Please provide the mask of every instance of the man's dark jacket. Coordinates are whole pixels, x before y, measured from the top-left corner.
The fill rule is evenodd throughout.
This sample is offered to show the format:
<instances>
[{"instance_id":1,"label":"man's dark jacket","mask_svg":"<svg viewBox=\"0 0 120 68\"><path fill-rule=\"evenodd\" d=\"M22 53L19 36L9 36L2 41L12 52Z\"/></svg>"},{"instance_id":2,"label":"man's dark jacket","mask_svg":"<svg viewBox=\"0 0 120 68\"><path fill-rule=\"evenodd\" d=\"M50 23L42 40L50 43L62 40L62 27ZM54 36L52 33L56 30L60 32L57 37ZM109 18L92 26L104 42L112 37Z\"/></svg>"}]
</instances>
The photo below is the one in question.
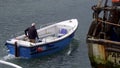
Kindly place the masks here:
<instances>
[{"instance_id":1,"label":"man's dark jacket","mask_svg":"<svg viewBox=\"0 0 120 68\"><path fill-rule=\"evenodd\" d=\"M25 35L28 36L29 39L35 39L37 37L38 38L37 30L36 30L35 26L34 26L27 28L25 31Z\"/></svg>"}]
</instances>

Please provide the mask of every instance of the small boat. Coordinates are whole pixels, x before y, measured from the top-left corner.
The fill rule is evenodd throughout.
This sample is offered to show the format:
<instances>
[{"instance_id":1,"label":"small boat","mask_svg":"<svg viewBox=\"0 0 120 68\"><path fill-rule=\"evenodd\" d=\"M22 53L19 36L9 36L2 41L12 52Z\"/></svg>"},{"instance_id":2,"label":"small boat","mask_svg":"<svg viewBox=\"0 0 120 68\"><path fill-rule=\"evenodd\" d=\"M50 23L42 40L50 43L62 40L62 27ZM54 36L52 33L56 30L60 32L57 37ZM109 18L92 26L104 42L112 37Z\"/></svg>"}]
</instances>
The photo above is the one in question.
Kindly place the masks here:
<instances>
[{"instance_id":1,"label":"small boat","mask_svg":"<svg viewBox=\"0 0 120 68\"><path fill-rule=\"evenodd\" d=\"M69 45L71 41L74 36L75 31L76 31L78 26L78 22L77 19L72 19L68 20L60 22L50 25L43 27L37 30L39 38L41 39L35 42L37 43L32 43L28 41L28 37L27 39L24 34L19 36L17 36L11 39L7 40L5 45L7 46L9 54L11 54L15 56L15 57L28 58L33 58L49 55L59 51L63 49Z\"/></svg>"},{"instance_id":2,"label":"small boat","mask_svg":"<svg viewBox=\"0 0 120 68\"><path fill-rule=\"evenodd\" d=\"M120 68L120 0L110 0L111 1L117 1L115 2L116 3L112 2L111 6L109 0L99 0L98 4L94 6L92 6L93 12L94 10L93 15L93 20L88 32L86 40L87 40L88 48L88 53L91 64L92 67L95 68ZM119 1L118 3L116 2Z\"/></svg>"}]
</instances>

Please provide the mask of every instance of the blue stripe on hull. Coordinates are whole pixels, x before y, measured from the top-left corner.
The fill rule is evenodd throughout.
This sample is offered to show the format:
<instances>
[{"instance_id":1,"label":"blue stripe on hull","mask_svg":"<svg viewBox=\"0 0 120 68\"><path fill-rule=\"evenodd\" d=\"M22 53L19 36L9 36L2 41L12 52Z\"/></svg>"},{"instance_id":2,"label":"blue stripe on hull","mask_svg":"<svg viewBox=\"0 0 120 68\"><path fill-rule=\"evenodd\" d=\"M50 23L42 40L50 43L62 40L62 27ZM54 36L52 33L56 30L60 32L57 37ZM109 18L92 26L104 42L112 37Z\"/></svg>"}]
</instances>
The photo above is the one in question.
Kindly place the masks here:
<instances>
[{"instance_id":1,"label":"blue stripe on hull","mask_svg":"<svg viewBox=\"0 0 120 68\"><path fill-rule=\"evenodd\" d=\"M48 44L46 44L42 46L28 47L19 46L18 48L19 52L18 50L19 57L26 58L34 58L47 55L54 53L63 49L70 44L72 37L73 39L74 34L71 35L64 39L59 41ZM15 55L15 46L12 44L7 44L8 49L10 50L9 53ZM39 51L36 49L41 48L42 48L42 51Z\"/></svg>"}]
</instances>

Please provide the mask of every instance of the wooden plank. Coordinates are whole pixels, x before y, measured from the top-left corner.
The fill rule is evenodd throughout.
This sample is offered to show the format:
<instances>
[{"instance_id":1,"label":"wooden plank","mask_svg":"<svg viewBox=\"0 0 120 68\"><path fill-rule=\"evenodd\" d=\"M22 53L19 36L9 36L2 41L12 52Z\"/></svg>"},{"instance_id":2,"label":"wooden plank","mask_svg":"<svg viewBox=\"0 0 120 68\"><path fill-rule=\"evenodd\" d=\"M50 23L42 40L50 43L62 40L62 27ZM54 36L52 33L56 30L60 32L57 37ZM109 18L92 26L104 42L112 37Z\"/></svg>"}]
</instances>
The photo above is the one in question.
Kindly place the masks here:
<instances>
[{"instance_id":1,"label":"wooden plank","mask_svg":"<svg viewBox=\"0 0 120 68\"><path fill-rule=\"evenodd\" d=\"M87 41L89 43L93 43L104 44L108 45L109 44L120 45L120 42L108 40L106 39L100 39L88 38Z\"/></svg>"},{"instance_id":2,"label":"wooden plank","mask_svg":"<svg viewBox=\"0 0 120 68\"><path fill-rule=\"evenodd\" d=\"M109 22L98 19L96 19L100 22L98 23L103 23L116 26L120 27L120 25L118 24L116 24Z\"/></svg>"}]
</instances>

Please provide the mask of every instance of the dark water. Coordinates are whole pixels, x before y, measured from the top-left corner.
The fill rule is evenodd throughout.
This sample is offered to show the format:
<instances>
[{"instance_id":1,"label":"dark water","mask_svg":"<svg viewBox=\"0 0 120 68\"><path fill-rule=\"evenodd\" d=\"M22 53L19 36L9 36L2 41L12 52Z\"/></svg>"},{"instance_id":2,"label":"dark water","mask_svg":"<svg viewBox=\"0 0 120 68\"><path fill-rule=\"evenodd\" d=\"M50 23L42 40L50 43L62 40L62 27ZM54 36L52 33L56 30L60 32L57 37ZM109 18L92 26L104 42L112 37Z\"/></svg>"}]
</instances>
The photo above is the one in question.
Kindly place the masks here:
<instances>
[{"instance_id":1,"label":"dark water","mask_svg":"<svg viewBox=\"0 0 120 68\"><path fill-rule=\"evenodd\" d=\"M31 26L29 25L33 22L35 22L39 25L36 27L38 27L43 24L54 22L57 22L65 20L74 18L78 19L79 23L79 27L75 35L74 39L71 44L73 47L73 51L72 49L71 55L68 56L67 53L68 49L57 54L45 57L33 59L24 59L8 58L5 60L16 64L17 64L23 67L24 68L91 68L88 56L87 47L86 40L85 42L87 32L91 23L92 17L92 13L91 6L95 4L96 3L95 0L0 0L0 59L2 59L3 60L7 54L6 48L4 45L6 40L10 38L13 34L23 31L26 27ZM5 67L8 68L10 67Z\"/></svg>"}]
</instances>

